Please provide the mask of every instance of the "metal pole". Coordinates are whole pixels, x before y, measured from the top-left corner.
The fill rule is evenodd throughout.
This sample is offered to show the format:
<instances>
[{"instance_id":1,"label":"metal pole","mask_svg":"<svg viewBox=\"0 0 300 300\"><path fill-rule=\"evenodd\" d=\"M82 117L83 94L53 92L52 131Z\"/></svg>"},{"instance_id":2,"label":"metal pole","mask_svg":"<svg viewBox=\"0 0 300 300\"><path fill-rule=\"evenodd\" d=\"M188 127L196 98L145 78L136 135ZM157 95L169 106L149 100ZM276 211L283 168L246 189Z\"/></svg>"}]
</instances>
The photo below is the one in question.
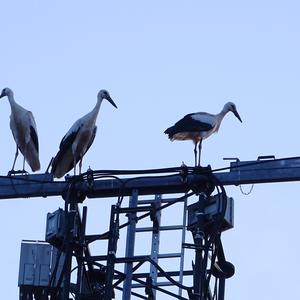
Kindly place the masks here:
<instances>
[{"instance_id":1,"label":"metal pole","mask_svg":"<svg viewBox=\"0 0 300 300\"><path fill-rule=\"evenodd\" d=\"M74 218L73 220L74 215L71 213L71 209L72 210L76 207L75 204L70 204L70 210L67 208L69 208L69 204L66 200L65 205L65 223L66 221L65 228L65 251L64 249L65 255L65 260L63 268L63 274L64 278L63 285L62 300L69 300L70 284L71 277L72 259L72 246L71 229L73 229L71 225L73 224L74 226Z\"/></svg>"},{"instance_id":2,"label":"metal pole","mask_svg":"<svg viewBox=\"0 0 300 300\"><path fill-rule=\"evenodd\" d=\"M110 231L108 243L107 263L106 282L105 295L104 300L111 300L113 297L113 285L114 273L114 269L116 254L116 243L118 236L118 219L119 219L118 215L117 215L115 220L115 215L118 214L117 210L115 205L112 205L111 209L110 224Z\"/></svg>"},{"instance_id":3,"label":"metal pole","mask_svg":"<svg viewBox=\"0 0 300 300\"><path fill-rule=\"evenodd\" d=\"M186 228L187 210L187 198L184 199L183 212L183 219L182 226L183 226L182 230L181 249L180 268L179 277L179 283L182 284L183 284L183 279L184 263L185 249L183 246L184 242L185 244L186 234ZM179 296L182 296L182 288L179 288Z\"/></svg>"},{"instance_id":4,"label":"metal pole","mask_svg":"<svg viewBox=\"0 0 300 300\"><path fill-rule=\"evenodd\" d=\"M157 263L158 263L159 250L160 238L160 231L161 215L161 211L159 210L154 213L153 220L152 238L151 253L151 259ZM152 280L152 285L156 286L157 284L157 274L158 272L156 267L152 264L150 264L150 276ZM155 200L153 204L155 209L157 209L162 206L161 205L161 195L155 195ZM152 289L152 293L155 300L156 298L156 289Z\"/></svg>"},{"instance_id":5,"label":"metal pole","mask_svg":"<svg viewBox=\"0 0 300 300\"><path fill-rule=\"evenodd\" d=\"M225 282L226 278L225 277L221 277L220 279L219 277L219 296L218 300L224 300L225 298Z\"/></svg>"},{"instance_id":6,"label":"metal pole","mask_svg":"<svg viewBox=\"0 0 300 300\"><path fill-rule=\"evenodd\" d=\"M87 211L87 207L85 206L84 205L82 215L82 219L80 231L79 242L79 248L76 252L76 256L83 257L84 251L83 242L84 244L85 231L86 227ZM79 259L77 259L78 268L77 275L77 289L75 297L76 300L80 300L81 298L83 278L85 268L84 265L83 261Z\"/></svg>"},{"instance_id":7,"label":"metal pole","mask_svg":"<svg viewBox=\"0 0 300 300\"><path fill-rule=\"evenodd\" d=\"M204 216L205 202L206 196L204 193L200 193L198 201L198 208L196 213L197 215L197 222L196 227L194 230L193 236L195 245L195 257L194 276L193 280L194 296L193 300L203 300L203 291L205 274L206 270L204 269L205 263L203 259L203 251L205 234L204 233Z\"/></svg>"},{"instance_id":8,"label":"metal pole","mask_svg":"<svg viewBox=\"0 0 300 300\"><path fill-rule=\"evenodd\" d=\"M64 279L63 288L62 299L65 300L69 300L70 282L71 276L70 272L71 273L72 255L69 250L68 248L65 257L65 264Z\"/></svg>"},{"instance_id":9,"label":"metal pole","mask_svg":"<svg viewBox=\"0 0 300 300\"><path fill-rule=\"evenodd\" d=\"M126 244L125 257L133 257L134 255L135 238L136 226L136 214L135 212L131 212L127 214L129 224L127 228L127 235ZM125 300L130 300L131 296L132 274L133 262L126 262L125 264L124 271L125 275L126 273L126 278L124 282L122 299ZM129 208L133 208L137 207L138 199L138 191L134 189L132 196L130 197L129 204Z\"/></svg>"}]
</instances>

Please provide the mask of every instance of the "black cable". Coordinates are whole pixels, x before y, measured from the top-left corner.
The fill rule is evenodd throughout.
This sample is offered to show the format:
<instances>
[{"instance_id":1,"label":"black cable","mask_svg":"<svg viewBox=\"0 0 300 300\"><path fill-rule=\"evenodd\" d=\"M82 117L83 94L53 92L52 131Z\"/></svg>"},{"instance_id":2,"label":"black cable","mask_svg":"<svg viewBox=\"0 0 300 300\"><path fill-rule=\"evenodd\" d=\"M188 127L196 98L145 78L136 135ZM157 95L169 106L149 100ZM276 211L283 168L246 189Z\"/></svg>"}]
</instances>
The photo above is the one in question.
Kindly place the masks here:
<instances>
[{"instance_id":1,"label":"black cable","mask_svg":"<svg viewBox=\"0 0 300 300\"><path fill-rule=\"evenodd\" d=\"M211 259L210 270L206 279L206 283L205 287L204 292L206 298L209 291L209 286L212 274L212 269L214 266L218 252L219 247L219 243L216 244L212 245L213 249L212 250L212 255Z\"/></svg>"},{"instance_id":2,"label":"black cable","mask_svg":"<svg viewBox=\"0 0 300 300\"><path fill-rule=\"evenodd\" d=\"M226 212L227 206L227 195L224 187L218 179L217 177L212 174L211 179L216 187L218 191L219 198L219 202L222 203L222 208L221 212L217 217L217 219L215 223L214 221L215 227L213 231L214 232L217 234L220 232ZM210 245L211 241L216 237L212 236L215 237L212 239L211 237ZM219 189L220 187L221 191L220 193Z\"/></svg>"},{"instance_id":3,"label":"black cable","mask_svg":"<svg viewBox=\"0 0 300 300\"><path fill-rule=\"evenodd\" d=\"M216 185L216 186L221 188L222 192L220 193L218 189L218 194L220 198L222 205L222 210L220 214L217 218L218 220L215 221L215 227L209 239L207 247L212 247L210 246L214 244L215 248L211 261L211 269L206 281L206 284L204 292L206 297L209 289L209 285L211 277L212 273L211 275L212 268L215 262L219 247L220 247L220 241L221 229L225 215L227 206L227 198L225 190L223 185L221 185L215 177L216 183L220 184L219 185L220 186ZM216 245L216 241L217 239L217 243Z\"/></svg>"},{"instance_id":4,"label":"black cable","mask_svg":"<svg viewBox=\"0 0 300 300\"><path fill-rule=\"evenodd\" d=\"M149 179L158 178L169 178L179 176L176 174L172 175L160 176L147 176L135 177L127 179L122 183L122 188L120 188L120 192L124 190L127 184L132 181L139 180ZM122 202L122 201L124 197L123 193L120 194L122 194L121 199L121 201L118 201L118 205L121 206ZM119 196L120 198L120 195Z\"/></svg>"},{"instance_id":5,"label":"black cable","mask_svg":"<svg viewBox=\"0 0 300 300\"><path fill-rule=\"evenodd\" d=\"M56 260L55 265L52 271L48 286L51 287L52 287L52 283L55 283L58 267L60 259L62 252L62 251L58 249L58 251L56 255ZM56 247L55 249L57 249ZM52 260L53 262L53 259Z\"/></svg>"},{"instance_id":6,"label":"black cable","mask_svg":"<svg viewBox=\"0 0 300 300\"><path fill-rule=\"evenodd\" d=\"M181 296L177 295L170 291L165 289L162 289L162 288L158 286L154 286L154 285L150 283L150 287L162 293L167 294L167 295L177 299L185 300L189 300L188 299ZM147 282L145 282L137 278L133 278L133 280L143 285L143 286L147 286ZM148 297L147 299L154 299L149 297Z\"/></svg>"},{"instance_id":7,"label":"black cable","mask_svg":"<svg viewBox=\"0 0 300 300\"><path fill-rule=\"evenodd\" d=\"M282 158L270 160L258 160L247 163L240 165L225 167L213 169L208 171L209 170L202 169L198 167L191 167L187 166L181 167L177 167L163 168L155 169L133 170L96 170L92 171L94 175L95 174L107 175L108 174L128 175L143 174L165 173L180 172L184 169L186 171L194 172L196 169L198 174L205 174L234 169L246 167L268 163L271 161L273 162L277 162L281 161L290 160L300 159L300 156L295 156L293 157ZM87 174L88 174L88 172L80 174L83 176Z\"/></svg>"},{"instance_id":8,"label":"black cable","mask_svg":"<svg viewBox=\"0 0 300 300\"><path fill-rule=\"evenodd\" d=\"M186 198L190 197L196 193L196 192L193 191L189 193L176 199L176 200L165 204L157 208L155 208L155 212L159 211L165 208L181 201ZM108 231L100 235L95 239L90 242L94 242L96 240L105 239L111 233ZM136 222L140 221L140 220L150 216L151 212L148 212L136 218ZM131 222L127 222L125 223L124 223L118 227L119 230L129 225L130 223Z\"/></svg>"},{"instance_id":9,"label":"black cable","mask_svg":"<svg viewBox=\"0 0 300 300\"><path fill-rule=\"evenodd\" d=\"M202 285L201 283L201 288L200 295L203 291L206 298L209 290L209 284L211 277L211 272L206 279L206 274L208 259L209 252L214 243L216 239L221 233L221 229L226 211L227 205L227 196L224 187L215 176L212 172L208 177L213 183L217 190L219 198L218 202L221 206L221 210L215 219L213 227L208 237L205 237L203 263L202 267L203 273L201 279ZM214 252L212 258L213 262L215 261Z\"/></svg>"},{"instance_id":10,"label":"black cable","mask_svg":"<svg viewBox=\"0 0 300 300\"><path fill-rule=\"evenodd\" d=\"M99 175L105 177L111 175L117 175L115 174L124 175L145 174L166 173L177 172L188 171L188 174L191 174L197 170L197 174L208 174L223 171L237 169L242 169L242 168L256 165L260 165L266 163L270 163L271 160L258 160L256 161L247 163L240 165L218 168L210 170L201 170L197 167L177 167L156 169L134 170L98 170L92 171L92 174ZM6 176L0 175L0 179L10 179L16 180L23 181L27 183L49 183L53 184L54 183L61 184L63 181L53 181L55 180L49 181L50 180L45 181L34 179L26 178L18 176ZM272 162L278 162L287 160L291 160L300 159L299 155L293 157L281 158L272 160ZM76 176L76 181L83 180L89 172L85 172L80 175ZM10 184L1 184L0 186L10 186ZM252 170L255 171L255 169Z\"/></svg>"},{"instance_id":11,"label":"black cable","mask_svg":"<svg viewBox=\"0 0 300 300\"><path fill-rule=\"evenodd\" d=\"M98 174L101 175L113 174L114 175L128 175L147 174L167 173L172 173L179 172L185 169L192 171L194 170L194 167L189 167L185 166L183 167L179 166L181 167L160 168L156 169L152 169L132 170L97 170L89 171L96 175ZM80 175L84 176L89 174L89 172L85 172L87 173L83 173Z\"/></svg>"},{"instance_id":12,"label":"black cable","mask_svg":"<svg viewBox=\"0 0 300 300\"><path fill-rule=\"evenodd\" d=\"M195 194L194 190L193 192L188 193L183 196L178 198L174 201L167 203L157 208L155 208L155 212L157 212L163 209L181 201L184 199L189 197ZM136 221L138 221L148 216L150 216L151 212L148 212L136 218ZM129 225L130 223L131 222L127 222L119 226L119 229L121 229ZM105 233L108 234L109 232Z\"/></svg>"},{"instance_id":13,"label":"black cable","mask_svg":"<svg viewBox=\"0 0 300 300\"><path fill-rule=\"evenodd\" d=\"M214 291L213 300L216 299L217 300L218 296L218 288L217 290L218 282L218 278L216 278L215 282Z\"/></svg>"},{"instance_id":14,"label":"black cable","mask_svg":"<svg viewBox=\"0 0 300 300\"><path fill-rule=\"evenodd\" d=\"M154 260L149 257L150 258L146 258L151 264L155 266L156 269L160 271L160 273L164 275L164 277L168 279L171 283L182 289L187 290L187 291L192 289L192 287L189 287L184 285L180 283L175 280L162 269Z\"/></svg>"},{"instance_id":15,"label":"black cable","mask_svg":"<svg viewBox=\"0 0 300 300\"><path fill-rule=\"evenodd\" d=\"M98 179L108 178L112 178L120 182L121 186L120 185L118 199L116 206L119 208L124 197L123 193L121 192L124 190L125 186L124 180L115 175L108 174L104 175L104 174L94 176L94 174L92 174L93 176L93 180ZM90 171L85 173L71 178L72 185L82 181L83 180L88 180L88 176L92 173Z\"/></svg>"}]
</instances>

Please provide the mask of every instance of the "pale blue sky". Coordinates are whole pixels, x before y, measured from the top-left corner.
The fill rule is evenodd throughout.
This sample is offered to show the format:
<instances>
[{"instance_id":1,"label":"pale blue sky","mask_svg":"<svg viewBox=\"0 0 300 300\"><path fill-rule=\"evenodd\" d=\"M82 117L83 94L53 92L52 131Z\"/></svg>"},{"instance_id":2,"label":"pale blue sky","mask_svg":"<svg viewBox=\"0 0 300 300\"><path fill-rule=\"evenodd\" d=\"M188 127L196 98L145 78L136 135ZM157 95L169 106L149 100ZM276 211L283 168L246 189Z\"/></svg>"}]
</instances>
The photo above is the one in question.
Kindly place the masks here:
<instances>
[{"instance_id":1,"label":"pale blue sky","mask_svg":"<svg viewBox=\"0 0 300 300\"><path fill-rule=\"evenodd\" d=\"M202 162L217 167L229 165L222 161L222 157L238 157L242 160L253 160L259 155L298 156L300 147L298 136L300 57L299 31L300 25L298 1L173 1L2 1L0 22L1 32L1 64L0 89L7 86L14 90L16 101L33 112L37 123L40 142L40 156L43 172L57 150L60 140L75 120L94 107L98 90L107 88L120 109L116 110L107 103L103 103L98 120L98 134L83 163L83 170L90 166L95 169L136 169L177 166L183 161L187 164L193 164L193 145L189 142L170 142L162 132L186 113L198 111L219 112L227 100L234 101L243 120L242 125L230 113L224 120L219 133L203 143ZM300 299L300 292L295 288L299 281L297 256L300 250L298 213L300 206L298 196L300 187L298 183L257 185L250 196L244 197L237 187L227 188L227 194L235 198L235 228L223 235L225 251L229 260L236 265L236 275L228 281L226 293L229 300L278 299ZM7 200L0 202L1 215L0 222L2 245L0 252L1 296L6 299L18 299L17 281L20 243L22 239L44 239L46 213L64 205L60 198ZM0 100L0 129L1 152L0 175L6 175L13 161L15 147L9 127L10 107L5 98ZM87 200L91 213L90 228L92 232L105 230L106 224L98 224L109 212L109 206L114 200L108 201ZM20 158L17 163L18 168L22 166Z\"/></svg>"}]
</instances>

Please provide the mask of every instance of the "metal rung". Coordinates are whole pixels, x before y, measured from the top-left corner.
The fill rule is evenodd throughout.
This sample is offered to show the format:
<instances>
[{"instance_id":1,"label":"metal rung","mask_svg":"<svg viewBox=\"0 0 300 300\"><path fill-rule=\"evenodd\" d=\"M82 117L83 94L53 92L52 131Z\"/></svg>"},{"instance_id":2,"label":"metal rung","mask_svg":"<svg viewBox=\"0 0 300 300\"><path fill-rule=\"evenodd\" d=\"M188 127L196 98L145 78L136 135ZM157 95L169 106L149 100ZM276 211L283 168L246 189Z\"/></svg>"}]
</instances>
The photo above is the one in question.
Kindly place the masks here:
<instances>
[{"instance_id":1,"label":"metal rung","mask_svg":"<svg viewBox=\"0 0 300 300\"><path fill-rule=\"evenodd\" d=\"M165 199L161 199L161 203L167 203L178 202L178 203L186 201L185 200L185 198L178 200L178 198L167 198ZM151 204L155 202L155 200L154 199L151 199L147 200L140 200L139 199L138 204Z\"/></svg>"},{"instance_id":2,"label":"metal rung","mask_svg":"<svg viewBox=\"0 0 300 300\"><path fill-rule=\"evenodd\" d=\"M181 257L181 253L170 253L166 254L159 254L158 257L159 259L168 258L174 258Z\"/></svg>"},{"instance_id":3,"label":"metal rung","mask_svg":"<svg viewBox=\"0 0 300 300\"><path fill-rule=\"evenodd\" d=\"M139 206L141 207L127 208L128 207L124 208L119 208L119 213L125 213L123 214L128 213L138 212L151 211L152 209L152 207L150 206Z\"/></svg>"},{"instance_id":4,"label":"metal rung","mask_svg":"<svg viewBox=\"0 0 300 300\"><path fill-rule=\"evenodd\" d=\"M174 286L174 284L170 282L166 281L167 282L158 282L154 285L157 286ZM140 284L132 284L132 288L144 288L145 286L146 285Z\"/></svg>"},{"instance_id":5,"label":"metal rung","mask_svg":"<svg viewBox=\"0 0 300 300\"><path fill-rule=\"evenodd\" d=\"M181 230L185 228L181 225L173 225L171 226L162 226L160 227L160 231L179 230ZM153 231L153 227L139 227L141 228L136 228L136 232L151 232Z\"/></svg>"}]
</instances>

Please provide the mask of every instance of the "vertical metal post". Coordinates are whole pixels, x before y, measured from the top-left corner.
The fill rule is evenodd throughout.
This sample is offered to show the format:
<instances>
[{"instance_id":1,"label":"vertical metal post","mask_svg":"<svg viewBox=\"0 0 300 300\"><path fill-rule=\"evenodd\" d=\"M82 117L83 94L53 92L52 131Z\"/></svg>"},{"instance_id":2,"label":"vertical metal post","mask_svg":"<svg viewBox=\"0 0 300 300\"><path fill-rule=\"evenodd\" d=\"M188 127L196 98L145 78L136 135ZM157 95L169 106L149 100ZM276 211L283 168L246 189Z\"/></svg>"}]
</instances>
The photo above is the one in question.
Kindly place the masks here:
<instances>
[{"instance_id":1,"label":"vertical metal post","mask_svg":"<svg viewBox=\"0 0 300 300\"><path fill-rule=\"evenodd\" d=\"M184 259L185 249L183 246L184 242L185 244L186 234L186 228L187 210L187 198L184 199L183 212L183 217L182 228L181 251L180 263L179 278L179 283L182 284L183 284L183 279L184 263ZM181 295L182 297L182 288L179 288L178 292L180 297Z\"/></svg>"},{"instance_id":2,"label":"vertical metal post","mask_svg":"<svg viewBox=\"0 0 300 300\"><path fill-rule=\"evenodd\" d=\"M62 298L64 300L69 300L70 282L71 276L71 272L72 256L71 251L67 250L65 257L64 270L63 269L64 275L63 287Z\"/></svg>"},{"instance_id":3,"label":"vertical metal post","mask_svg":"<svg viewBox=\"0 0 300 300\"><path fill-rule=\"evenodd\" d=\"M218 300L224 300L225 298L225 282L226 278L225 277L221 277L220 279L219 277L219 296Z\"/></svg>"},{"instance_id":4,"label":"vertical metal post","mask_svg":"<svg viewBox=\"0 0 300 300\"><path fill-rule=\"evenodd\" d=\"M65 205L65 241L66 245L65 250L65 260L63 268L63 277L64 275L63 285L62 300L69 300L70 284L71 277L72 259L73 246L72 243L73 243L72 238L72 233L74 229L74 215L73 211L76 210L77 206L76 204L72 202L70 204L67 200L71 200L67 198ZM70 209L68 209L69 207L70 205Z\"/></svg>"},{"instance_id":5,"label":"vertical metal post","mask_svg":"<svg viewBox=\"0 0 300 300\"><path fill-rule=\"evenodd\" d=\"M86 223L87 215L87 207L85 206L84 205L82 215L82 219L80 231L79 242L79 248L76 252L76 256L78 256L82 257L84 253L84 249L83 247L85 236ZM77 275L77 289L75 297L76 300L80 300L81 298L82 291L82 287L84 271L84 265L82 261L83 260L77 259L78 268Z\"/></svg>"},{"instance_id":6,"label":"vertical metal post","mask_svg":"<svg viewBox=\"0 0 300 300\"><path fill-rule=\"evenodd\" d=\"M119 218L116 206L112 204L111 210L109 234L108 247L107 259L107 263L106 282L105 295L104 299L107 300L111 300L113 297L114 293L113 289L114 269L116 254L116 242L118 238L118 228Z\"/></svg>"},{"instance_id":7,"label":"vertical metal post","mask_svg":"<svg viewBox=\"0 0 300 300\"><path fill-rule=\"evenodd\" d=\"M127 235L126 242L125 257L133 257L134 255L135 238L136 228L136 212L131 212L127 214L129 224L127 228ZM125 262L124 273L126 274L126 278L124 282L122 299L125 300L130 300L131 296L132 274L133 263L131 262L127 262L126 264ZM138 191L134 190L129 200L129 208L135 208L137 207L138 199Z\"/></svg>"},{"instance_id":8,"label":"vertical metal post","mask_svg":"<svg viewBox=\"0 0 300 300\"><path fill-rule=\"evenodd\" d=\"M151 251L151 259L157 263L158 263L159 250L160 236L160 232L161 214L161 210L159 210L154 213L153 220L152 240ZM150 265L150 276L152 280L152 284L155 285L157 284L157 270L155 266L151 264ZM156 209L160 207L161 205L161 195L155 195L154 208ZM156 289L153 289L152 291L154 299L155 299L156 295Z\"/></svg>"},{"instance_id":9,"label":"vertical metal post","mask_svg":"<svg viewBox=\"0 0 300 300\"><path fill-rule=\"evenodd\" d=\"M203 259L203 251L205 234L204 231L204 216L205 218L204 212L206 195L200 192L198 202L198 208L196 213L197 215L197 224L193 234L194 241L195 247L195 257L194 276L193 280L194 296L193 300L203 300L203 293L205 273L206 271L204 267L205 263Z\"/></svg>"}]
</instances>

